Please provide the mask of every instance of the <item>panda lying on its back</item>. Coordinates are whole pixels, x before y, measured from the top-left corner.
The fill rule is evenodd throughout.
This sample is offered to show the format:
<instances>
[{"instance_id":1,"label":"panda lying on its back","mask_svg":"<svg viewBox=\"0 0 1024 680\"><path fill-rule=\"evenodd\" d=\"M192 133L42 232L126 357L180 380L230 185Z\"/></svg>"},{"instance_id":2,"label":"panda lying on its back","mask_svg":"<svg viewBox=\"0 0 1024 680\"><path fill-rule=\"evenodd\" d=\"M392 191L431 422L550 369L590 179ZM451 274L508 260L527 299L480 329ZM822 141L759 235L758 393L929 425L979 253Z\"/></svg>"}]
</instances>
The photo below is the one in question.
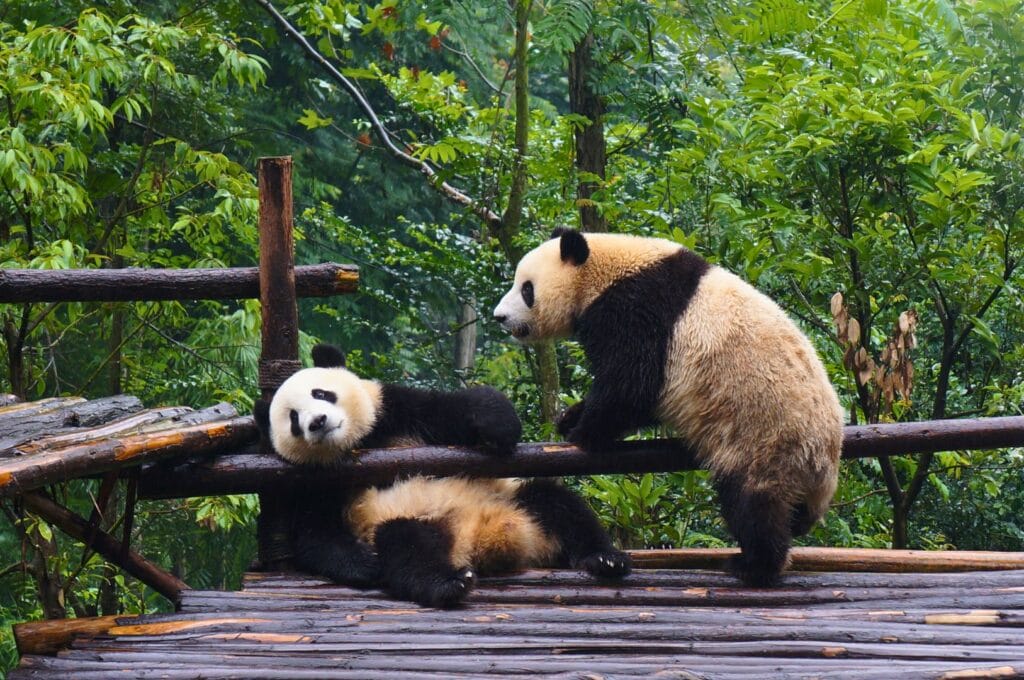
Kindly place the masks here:
<instances>
[{"instance_id":1,"label":"panda lying on its back","mask_svg":"<svg viewBox=\"0 0 1024 680\"><path fill-rule=\"evenodd\" d=\"M524 343L575 334L592 364L593 384L585 398L562 415L558 431L586 450L601 449L630 430L659 422L671 427L694 448L702 464L712 471L728 527L738 540L742 552L730 568L749 585L774 584L786 564L791 537L805 533L824 515L836 487L843 426L841 406L813 346L777 305L744 281L669 240L614 234L586 234L561 228L547 241L525 255L517 266L514 284L494 311L495 319Z\"/></svg>"},{"instance_id":2,"label":"panda lying on its back","mask_svg":"<svg viewBox=\"0 0 1024 680\"><path fill-rule=\"evenodd\" d=\"M293 510L292 545L297 567L354 587L381 586L392 595L428 606L452 607L466 597L477 573L510 571L535 566L566 566L585 569L597 577L621 577L629 572L629 557L612 546L610 539L585 501L551 480L528 481L413 477L381 489L296 489L289 500ZM331 464L354 448L423 444L446 444L479 447L500 453L512 451L519 438L522 426L509 400L490 387L476 387L447 393L395 386L359 378L345 369L342 351L328 345L318 345L313 350L314 367L299 371L283 383L270 403L260 400L254 409L257 424L280 456L296 464Z\"/></svg>"}]
</instances>

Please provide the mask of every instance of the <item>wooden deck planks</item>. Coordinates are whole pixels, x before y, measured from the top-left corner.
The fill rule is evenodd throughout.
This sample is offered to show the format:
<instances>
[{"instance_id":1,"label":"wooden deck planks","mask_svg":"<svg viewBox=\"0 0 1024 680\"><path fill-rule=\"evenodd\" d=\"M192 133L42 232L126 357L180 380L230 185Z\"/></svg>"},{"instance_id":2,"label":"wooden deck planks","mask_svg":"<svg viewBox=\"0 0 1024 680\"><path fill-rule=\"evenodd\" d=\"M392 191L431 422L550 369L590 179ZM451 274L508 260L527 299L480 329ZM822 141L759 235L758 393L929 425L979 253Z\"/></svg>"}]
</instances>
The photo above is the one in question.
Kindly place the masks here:
<instances>
[{"instance_id":1,"label":"wooden deck planks","mask_svg":"<svg viewBox=\"0 0 1024 680\"><path fill-rule=\"evenodd\" d=\"M185 591L179 613L123 618L100 635L80 638L55 656L26 655L11 679L72 677L207 678L447 678L508 676L580 678L665 676L679 678L949 678L1024 677L1024 570L959 573L790 573L781 589L759 590L737 587L736 581L718 572L642 569L620 584L599 584L570 571L533 571L510 577L482 579L466 607L451 611L431 610L388 599L376 591L359 591L292 574L249 574L242 592Z\"/></svg>"}]
</instances>

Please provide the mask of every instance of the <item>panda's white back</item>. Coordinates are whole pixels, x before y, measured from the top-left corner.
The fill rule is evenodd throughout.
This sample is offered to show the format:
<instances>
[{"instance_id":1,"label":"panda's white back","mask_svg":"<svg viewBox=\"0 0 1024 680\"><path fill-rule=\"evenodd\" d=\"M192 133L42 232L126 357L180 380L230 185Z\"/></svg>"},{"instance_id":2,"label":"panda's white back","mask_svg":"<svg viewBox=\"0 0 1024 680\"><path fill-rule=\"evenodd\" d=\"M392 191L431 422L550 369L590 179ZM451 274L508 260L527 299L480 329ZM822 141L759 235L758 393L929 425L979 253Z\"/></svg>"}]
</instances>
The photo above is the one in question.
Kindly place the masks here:
<instances>
[{"instance_id":1,"label":"panda's white back","mask_svg":"<svg viewBox=\"0 0 1024 680\"><path fill-rule=\"evenodd\" d=\"M812 344L775 302L735 275L714 266L704 276L696 294L674 328L667 357L659 417L696 448L715 472L727 474L741 473L742 477L795 502L805 502L814 510L823 512L833 492L841 444L843 415L839 401Z\"/></svg>"}]
</instances>

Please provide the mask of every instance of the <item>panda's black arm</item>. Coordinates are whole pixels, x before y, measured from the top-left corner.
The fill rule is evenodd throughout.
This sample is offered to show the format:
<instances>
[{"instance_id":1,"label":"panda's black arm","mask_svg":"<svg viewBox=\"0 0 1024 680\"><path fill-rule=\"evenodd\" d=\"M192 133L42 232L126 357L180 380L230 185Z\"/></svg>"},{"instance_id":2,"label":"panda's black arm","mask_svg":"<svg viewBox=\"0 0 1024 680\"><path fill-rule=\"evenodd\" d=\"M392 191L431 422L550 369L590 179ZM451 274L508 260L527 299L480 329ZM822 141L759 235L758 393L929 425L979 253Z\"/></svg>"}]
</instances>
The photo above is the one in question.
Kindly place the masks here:
<instances>
[{"instance_id":1,"label":"panda's black arm","mask_svg":"<svg viewBox=\"0 0 1024 680\"><path fill-rule=\"evenodd\" d=\"M659 399L665 378L665 367L674 329L697 292L702 278L709 268L704 260L688 250L681 250L635 275L624 278L607 288L577 319L575 333L583 345L591 365L594 380L574 427L569 431L569 440L587 449L601 448L631 430L654 423Z\"/></svg>"},{"instance_id":2,"label":"panda's black arm","mask_svg":"<svg viewBox=\"0 0 1024 680\"><path fill-rule=\"evenodd\" d=\"M664 365L673 320L631 299L637 294L631 291L613 290L590 307L577 324L576 333L588 357L593 377L592 387L575 413L567 413L568 419L559 430L568 429L568 440L586 449L601 449L632 430L655 423L657 402L664 380Z\"/></svg>"},{"instance_id":3,"label":"panda's black arm","mask_svg":"<svg viewBox=\"0 0 1024 680\"><path fill-rule=\"evenodd\" d=\"M372 432L359 443L364 447L387 446L394 438L408 437L421 440L426 444L445 444L477 447L496 452L511 452L519 441L521 434L521 424L513 406L505 395L491 387L481 386L446 392L383 384L382 389L382 403Z\"/></svg>"}]
</instances>

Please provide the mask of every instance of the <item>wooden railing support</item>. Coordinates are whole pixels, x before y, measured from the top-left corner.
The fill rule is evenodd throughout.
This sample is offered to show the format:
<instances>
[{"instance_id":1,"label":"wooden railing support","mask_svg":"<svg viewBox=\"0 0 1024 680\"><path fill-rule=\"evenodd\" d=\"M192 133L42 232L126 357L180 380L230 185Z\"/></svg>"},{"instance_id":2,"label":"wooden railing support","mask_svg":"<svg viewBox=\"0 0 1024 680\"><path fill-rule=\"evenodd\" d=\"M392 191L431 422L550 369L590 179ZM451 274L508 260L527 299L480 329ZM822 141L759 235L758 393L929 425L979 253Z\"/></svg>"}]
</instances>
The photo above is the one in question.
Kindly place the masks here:
<instances>
[{"instance_id":1,"label":"wooden railing support","mask_svg":"<svg viewBox=\"0 0 1024 680\"><path fill-rule=\"evenodd\" d=\"M313 484L320 482L361 485L389 483L397 477L419 474L485 477L556 476L692 470L699 467L696 456L677 439L619 441L612 450L594 456L566 443L525 443L518 445L515 452L507 455L490 455L459 447L433 446L361 450L337 462L328 469L292 465L269 452L259 456L255 447L242 448L235 454L156 465L140 472L140 496L144 498L168 498L231 493L250 493L257 490L278 488L281 483ZM897 423L844 427L843 459L968 449L987 449L1024 446L1024 416Z\"/></svg>"},{"instance_id":2,"label":"wooden railing support","mask_svg":"<svg viewBox=\"0 0 1024 680\"><path fill-rule=\"evenodd\" d=\"M234 267L213 269L153 269L133 268L109 269L40 270L0 269L0 303L114 301L133 301L223 299L253 299L260 295L260 276L258 267ZM324 263L294 267L295 290L299 297L322 297L354 292L358 285L358 266Z\"/></svg>"},{"instance_id":3,"label":"wooden railing support","mask_svg":"<svg viewBox=\"0 0 1024 680\"><path fill-rule=\"evenodd\" d=\"M260 301L262 312L262 348L259 367L259 386L262 398L270 400L280 383L301 367L298 360L298 317L294 270L293 212L292 193L292 157L260 158L259 168ZM288 509L281 506L281 494L260 493L260 513L257 524L258 556L261 569L280 570L289 568L290 557Z\"/></svg>"},{"instance_id":4,"label":"wooden railing support","mask_svg":"<svg viewBox=\"0 0 1024 680\"><path fill-rule=\"evenodd\" d=\"M105 532L91 526L86 520L40 493L32 492L23 495L22 499L25 509L59 528L69 536L88 544L108 561L119 566L128 573L154 589L177 606L180 601L180 593L188 587L186 583L133 551L123 549L121 543Z\"/></svg>"}]
</instances>

